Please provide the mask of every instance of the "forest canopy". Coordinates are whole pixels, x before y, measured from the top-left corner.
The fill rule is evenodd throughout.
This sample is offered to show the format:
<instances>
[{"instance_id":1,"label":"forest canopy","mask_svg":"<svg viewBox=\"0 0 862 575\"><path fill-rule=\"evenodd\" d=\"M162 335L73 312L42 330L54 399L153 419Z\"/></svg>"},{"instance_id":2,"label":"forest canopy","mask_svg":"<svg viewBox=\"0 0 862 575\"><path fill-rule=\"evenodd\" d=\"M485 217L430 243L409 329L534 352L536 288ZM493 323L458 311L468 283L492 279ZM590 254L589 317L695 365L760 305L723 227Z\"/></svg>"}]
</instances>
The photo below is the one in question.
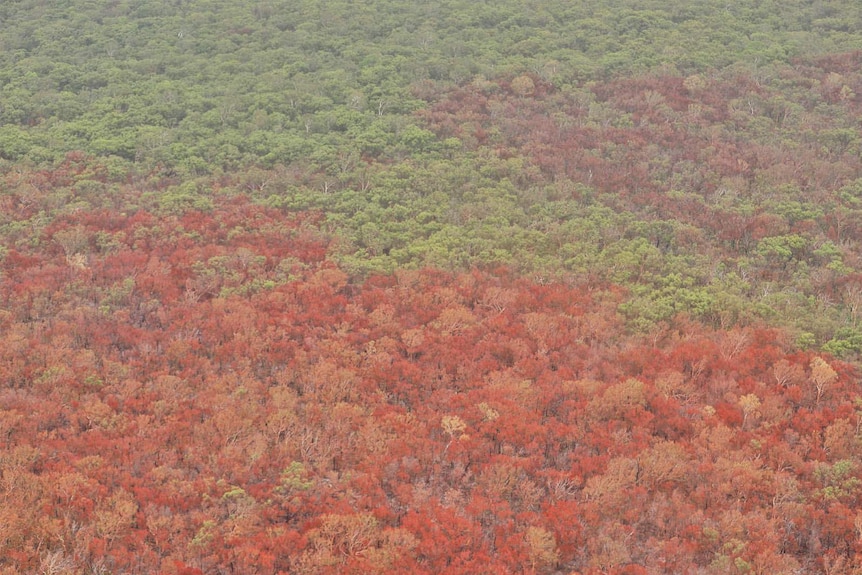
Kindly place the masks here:
<instances>
[{"instance_id":1,"label":"forest canopy","mask_svg":"<svg viewBox=\"0 0 862 575\"><path fill-rule=\"evenodd\" d=\"M862 340L862 12L855 1L662 2L629 0L522 2L368 0L286 1L174 0L169 2L8 0L0 12L0 573L460 574L861 573L862 395L858 385Z\"/></svg>"}]
</instances>

